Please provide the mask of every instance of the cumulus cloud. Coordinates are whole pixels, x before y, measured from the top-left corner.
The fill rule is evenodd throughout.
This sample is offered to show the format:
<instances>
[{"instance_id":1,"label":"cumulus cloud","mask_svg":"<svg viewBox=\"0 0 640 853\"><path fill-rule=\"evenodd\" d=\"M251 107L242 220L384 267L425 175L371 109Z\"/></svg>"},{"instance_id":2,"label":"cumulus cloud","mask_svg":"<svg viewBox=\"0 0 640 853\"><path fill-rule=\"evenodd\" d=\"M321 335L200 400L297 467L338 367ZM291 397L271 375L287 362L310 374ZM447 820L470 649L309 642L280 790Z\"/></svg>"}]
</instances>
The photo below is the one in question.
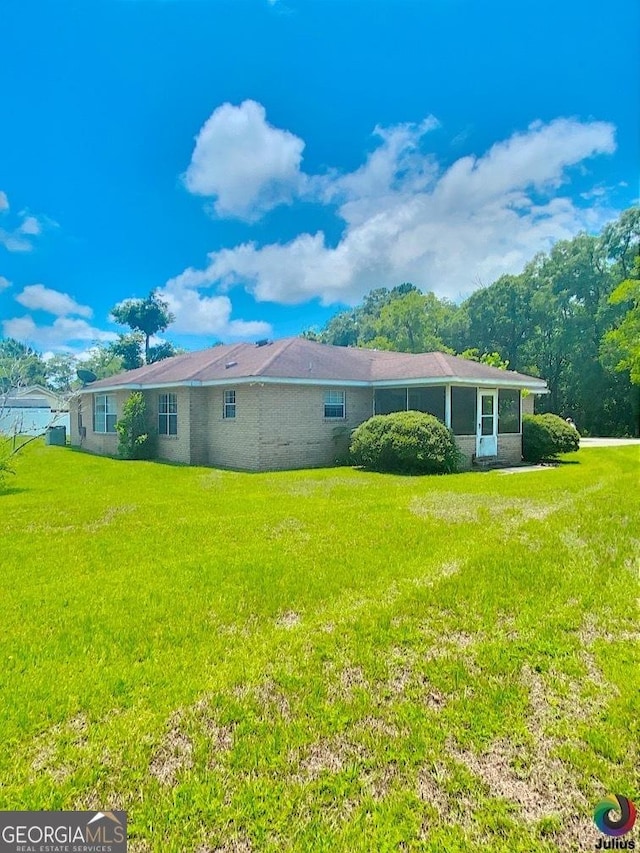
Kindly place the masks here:
<instances>
[{"instance_id":1,"label":"cumulus cloud","mask_svg":"<svg viewBox=\"0 0 640 853\"><path fill-rule=\"evenodd\" d=\"M19 227L19 232L26 235L36 236L40 234L42 229L40 224L36 217L32 216L26 216Z\"/></svg>"},{"instance_id":2,"label":"cumulus cloud","mask_svg":"<svg viewBox=\"0 0 640 853\"><path fill-rule=\"evenodd\" d=\"M164 289L158 294L167 301L170 311L175 315L175 321L171 326L171 332L198 335L212 335L222 338L248 338L269 335L272 330L270 324L260 321L247 321L239 319L231 319L232 311L231 299L224 295L204 296L183 280L174 280L168 282Z\"/></svg>"},{"instance_id":3,"label":"cumulus cloud","mask_svg":"<svg viewBox=\"0 0 640 853\"><path fill-rule=\"evenodd\" d=\"M68 351L71 343L77 342L98 341L109 342L117 339L117 335L112 332L106 332L93 327L84 320L67 317L58 317L51 325L41 326L37 325L30 314L5 320L2 325L4 335L26 343L39 350Z\"/></svg>"},{"instance_id":4,"label":"cumulus cloud","mask_svg":"<svg viewBox=\"0 0 640 853\"><path fill-rule=\"evenodd\" d=\"M604 207L579 208L562 188L570 180L570 170L595 155L611 154L615 149L614 127L610 123L560 118L547 124L538 122L494 145L483 155L462 157L446 167L424 149L424 136L438 124L431 116L422 123L375 129L379 144L359 169L344 175L306 176L306 193L314 192L317 200L333 205L345 228L336 246L329 245L323 232L300 234L290 242L259 246L252 241L211 253L204 269L189 268L173 280L173 286L191 287L244 285L257 299L293 304L317 297L325 304L357 301L371 288L409 280L440 295L456 298L473 290L479 280L489 282L503 274L518 272L537 251L548 250L555 240L569 238L583 228L596 229L613 214Z\"/></svg>"},{"instance_id":5,"label":"cumulus cloud","mask_svg":"<svg viewBox=\"0 0 640 853\"><path fill-rule=\"evenodd\" d=\"M191 193L214 198L213 208L219 216L230 216L252 221L279 204L290 202L300 190L304 179L300 169L304 142L288 131L275 128L267 122L264 106L254 101L247 100L238 106L226 103L217 108L205 123L196 138L196 144L184 178L185 185Z\"/></svg>"},{"instance_id":6,"label":"cumulus cloud","mask_svg":"<svg viewBox=\"0 0 640 853\"><path fill-rule=\"evenodd\" d=\"M29 237L38 236L42 230L42 226L39 220L35 216L27 214L26 211L21 211L18 215L21 221L19 225L8 229L0 228L0 245L11 252L29 252L33 247ZM0 214L6 213L9 209L9 203L7 195L4 191L0 191Z\"/></svg>"},{"instance_id":7,"label":"cumulus cloud","mask_svg":"<svg viewBox=\"0 0 640 853\"><path fill-rule=\"evenodd\" d=\"M41 284L26 286L22 292L15 297L16 301L30 310L40 310L61 317L72 315L90 318L93 313L90 307L78 303L68 294L46 287Z\"/></svg>"},{"instance_id":8,"label":"cumulus cloud","mask_svg":"<svg viewBox=\"0 0 640 853\"><path fill-rule=\"evenodd\" d=\"M2 276L0 276L0 291L1 291L10 287L11 283L6 277Z\"/></svg>"}]
</instances>

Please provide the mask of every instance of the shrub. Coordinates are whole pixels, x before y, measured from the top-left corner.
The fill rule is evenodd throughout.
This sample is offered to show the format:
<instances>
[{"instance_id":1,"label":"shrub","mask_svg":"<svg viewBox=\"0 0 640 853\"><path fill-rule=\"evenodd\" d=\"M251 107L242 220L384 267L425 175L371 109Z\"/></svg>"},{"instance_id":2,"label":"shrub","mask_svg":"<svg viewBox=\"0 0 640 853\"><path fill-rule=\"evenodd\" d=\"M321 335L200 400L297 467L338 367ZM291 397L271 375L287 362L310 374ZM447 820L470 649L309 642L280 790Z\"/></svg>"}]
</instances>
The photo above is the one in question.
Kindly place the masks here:
<instances>
[{"instance_id":1,"label":"shrub","mask_svg":"<svg viewBox=\"0 0 640 853\"><path fill-rule=\"evenodd\" d=\"M378 471L421 474L434 473L446 473L455 471L460 461L460 455L451 431L434 416L415 411L374 416L359 426L353 433L350 448L353 463Z\"/></svg>"},{"instance_id":2,"label":"shrub","mask_svg":"<svg viewBox=\"0 0 640 853\"><path fill-rule=\"evenodd\" d=\"M576 452L579 448L579 434L576 428L555 414L548 413L540 415L523 415L523 456L526 461L537 463L544 459L552 459L561 453Z\"/></svg>"},{"instance_id":3,"label":"shrub","mask_svg":"<svg viewBox=\"0 0 640 853\"><path fill-rule=\"evenodd\" d=\"M119 437L118 454L125 459L148 459L152 457L154 449L152 437L147 425L146 412L146 404L142 392L133 392L123 406L122 417L116 422L116 430Z\"/></svg>"}]
</instances>

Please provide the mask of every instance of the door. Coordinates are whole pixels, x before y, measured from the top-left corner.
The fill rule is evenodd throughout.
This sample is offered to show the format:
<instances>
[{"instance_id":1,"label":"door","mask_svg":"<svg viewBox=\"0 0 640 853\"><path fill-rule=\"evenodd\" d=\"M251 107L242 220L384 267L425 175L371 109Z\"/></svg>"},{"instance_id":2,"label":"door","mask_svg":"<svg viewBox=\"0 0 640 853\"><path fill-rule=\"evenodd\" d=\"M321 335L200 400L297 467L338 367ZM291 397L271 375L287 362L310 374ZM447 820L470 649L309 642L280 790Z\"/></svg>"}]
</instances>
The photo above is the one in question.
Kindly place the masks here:
<instances>
[{"instance_id":1,"label":"door","mask_svg":"<svg viewBox=\"0 0 640 853\"><path fill-rule=\"evenodd\" d=\"M488 390L479 389L477 410L478 414L476 442L476 457L497 456L497 390Z\"/></svg>"}]
</instances>

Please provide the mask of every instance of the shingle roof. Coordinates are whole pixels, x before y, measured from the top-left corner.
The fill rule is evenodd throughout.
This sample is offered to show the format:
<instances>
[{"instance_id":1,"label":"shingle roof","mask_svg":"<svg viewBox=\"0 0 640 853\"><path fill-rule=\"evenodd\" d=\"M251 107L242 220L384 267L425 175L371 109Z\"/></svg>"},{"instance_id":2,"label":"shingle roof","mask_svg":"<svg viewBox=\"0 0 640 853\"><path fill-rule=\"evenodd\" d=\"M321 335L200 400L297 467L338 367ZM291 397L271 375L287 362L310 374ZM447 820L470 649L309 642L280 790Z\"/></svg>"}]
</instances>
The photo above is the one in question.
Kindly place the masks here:
<instances>
[{"instance_id":1,"label":"shingle roof","mask_svg":"<svg viewBox=\"0 0 640 853\"><path fill-rule=\"evenodd\" d=\"M92 383L90 389L211 383L258 377L296 380L350 382L366 384L393 381L432 379L497 381L504 385L506 379L516 384L544 388L544 380L511 371L507 371L439 352L412 354L332 346L294 337L277 340L263 345L244 343L219 346L171 358Z\"/></svg>"}]
</instances>

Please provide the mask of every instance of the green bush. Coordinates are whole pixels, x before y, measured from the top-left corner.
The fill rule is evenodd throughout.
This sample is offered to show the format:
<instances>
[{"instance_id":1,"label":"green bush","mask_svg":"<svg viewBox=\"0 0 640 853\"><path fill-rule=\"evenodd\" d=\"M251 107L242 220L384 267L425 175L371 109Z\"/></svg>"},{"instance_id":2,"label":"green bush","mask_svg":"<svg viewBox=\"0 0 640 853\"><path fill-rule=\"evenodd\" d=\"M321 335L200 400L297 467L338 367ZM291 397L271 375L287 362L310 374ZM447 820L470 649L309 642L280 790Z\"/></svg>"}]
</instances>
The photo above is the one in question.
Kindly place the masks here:
<instances>
[{"instance_id":1,"label":"green bush","mask_svg":"<svg viewBox=\"0 0 640 853\"><path fill-rule=\"evenodd\" d=\"M552 459L562 453L574 452L578 450L580 437L578 431L559 416L549 413L539 415L523 415L523 456L526 461L537 463L544 459Z\"/></svg>"},{"instance_id":2,"label":"green bush","mask_svg":"<svg viewBox=\"0 0 640 853\"><path fill-rule=\"evenodd\" d=\"M414 411L375 416L364 422L353 432L350 448L353 463L376 471L421 474L454 472L459 465L460 455L450 430L434 416Z\"/></svg>"},{"instance_id":3,"label":"green bush","mask_svg":"<svg viewBox=\"0 0 640 853\"><path fill-rule=\"evenodd\" d=\"M147 459L152 458L155 449L153 439L147 424L146 405L142 392L133 392L123 406L122 417L116 422L116 429L119 437L118 454L125 459Z\"/></svg>"}]
</instances>

